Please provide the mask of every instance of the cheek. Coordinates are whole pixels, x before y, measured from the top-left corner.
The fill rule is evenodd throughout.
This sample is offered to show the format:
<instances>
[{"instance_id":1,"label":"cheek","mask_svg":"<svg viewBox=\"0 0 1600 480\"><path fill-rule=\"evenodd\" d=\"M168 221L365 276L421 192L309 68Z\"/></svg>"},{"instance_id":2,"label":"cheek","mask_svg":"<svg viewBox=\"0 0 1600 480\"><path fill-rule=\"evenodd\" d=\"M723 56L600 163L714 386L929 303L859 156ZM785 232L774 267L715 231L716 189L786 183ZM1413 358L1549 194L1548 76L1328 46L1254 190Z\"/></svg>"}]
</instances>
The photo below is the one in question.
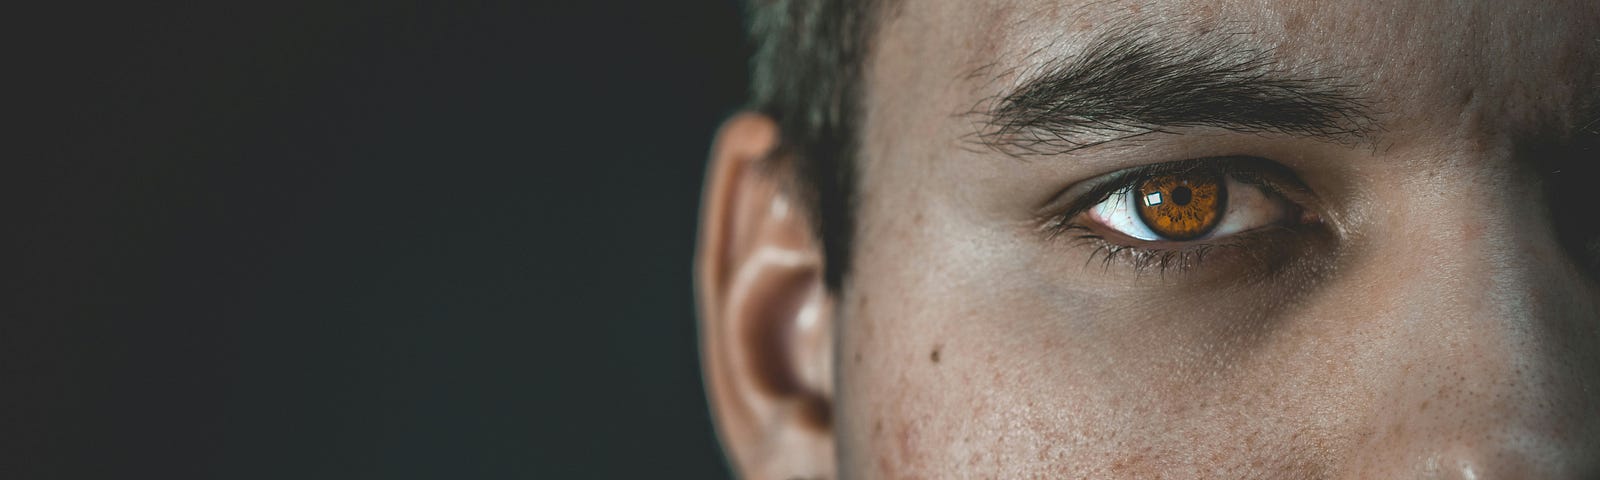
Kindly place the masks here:
<instances>
[{"instance_id":1,"label":"cheek","mask_svg":"<svg viewBox=\"0 0 1600 480\"><path fill-rule=\"evenodd\" d=\"M923 308L892 300L893 293L879 298L866 294L855 296L856 309L849 316L850 331L841 337L843 372L838 400L841 463L846 478L928 478L997 475L1017 470L1016 457L1060 441L1040 435L1038 430L1056 426L1033 417L1058 406L1029 404L1029 395L1014 391L1029 381L1027 370L993 348L1001 340L973 335L982 329L960 327L989 320L977 312L959 308Z\"/></svg>"},{"instance_id":2,"label":"cheek","mask_svg":"<svg viewBox=\"0 0 1600 480\"><path fill-rule=\"evenodd\" d=\"M1114 443L1105 441L1120 417L1111 391L1097 387L1103 362L1073 346L1060 322L1058 304L1045 300L1022 255L970 228L942 223L940 216L929 214L918 229L864 235L846 295L842 299L838 359L841 363L836 423L840 441L840 464L847 478L1029 477L1069 475L1066 469ZM944 232L936 237L916 232Z\"/></svg>"},{"instance_id":3,"label":"cheek","mask_svg":"<svg viewBox=\"0 0 1600 480\"><path fill-rule=\"evenodd\" d=\"M852 275L840 300L836 424L843 478L1047 477L1153 476L1163 464L1184 462L1241 472L1261 468L1309 472L1305 459L1316 454L1282 447L1317 414L1269 403L1295 388L1275 379L1268 366L1237 377L1254 379L1250 386L1207 368L1208 361L1185 356L1184 339L1196 338L1190 330L1148 331L1151 320L1171 311L1109 302L1087 292L1062 292L1045 271L1016 246L930 211L916 211L860 236ZM1322 361L1297 360L1279 365L1327 365ZM1316 390L1302 385L1300 393L1311 396Z\"/></svg>"},{"instance_id":4,"label":"cheek","mask_svg":"<svg viewBox=\"0 0 1600 480\"><path fill-rule=\"evenodd\" d=\"M1005 354L1003 350L1040 350L1040 346L1014 344L1030 336L1009 334L1014 319L1038 316L1022 298L1006 298L1007 281L995 272L984 254L1005 248L982 240L986 237L923 204L919 209L898 210L895 216L864 215L862 225L877 225L863 230L858 240L854 266L841 301L838 360L841 364L836 409L843 478L929 478L995 475L1011 467L1001 460L1019 452L995 448L1007 436L1019 445L1050 445L1049 439L1023 436L1034 427L1015 424L1029 408L1014 390L1028 381L1023 373L1038 369L1017 364L1020 356Z\"/></svg>"},{"instance_id":5,"label":"cheek","mask_svg":"<svg viewBox=\"0 0 1600 480\"><path fill-rule=\"evenodd\" d=\"M838 425L844 478L1068 478L1143 477L1176 473L1172 465L1205 466L1212 472L1316 472L1312 459L1327 453L1301 448L1308 444L1333 447L1337 439L1319 437L1336 426L1313 424L1323 418L1314 411L1295 411L1295 406L1322 405L1317 399L1351 398L1350 392L1332 393L1320 386L1281 381L1309 375L1250 375L1249 385L1189 373L1189 366L1159 368L1158 363L1078 344L1060 325L1036 324L1031 334L1003 329L1018 320L962 308L922 308L858 295L847 334L841 338L846 365L840 387ZM1296 364L1324 366L1327 362L1298 359ZM1130 320L1102 316L1103 321Z\"/></svg>"}]
</instances>

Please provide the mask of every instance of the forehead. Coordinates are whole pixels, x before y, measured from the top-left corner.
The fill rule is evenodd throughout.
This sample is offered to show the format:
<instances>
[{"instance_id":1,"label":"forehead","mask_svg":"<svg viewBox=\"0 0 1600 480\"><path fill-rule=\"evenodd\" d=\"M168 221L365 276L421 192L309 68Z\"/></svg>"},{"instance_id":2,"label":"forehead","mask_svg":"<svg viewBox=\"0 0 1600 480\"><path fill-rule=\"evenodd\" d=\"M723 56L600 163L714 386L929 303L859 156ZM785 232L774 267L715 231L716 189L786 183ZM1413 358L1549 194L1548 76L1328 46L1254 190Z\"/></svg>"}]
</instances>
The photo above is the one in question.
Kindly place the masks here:
<instances>
[{"instance_id":1,"label":"forehead","mask_svg":"<svg viewBox=\"0 0 1600 480\"><path fill-rule=\"evenodd\" d=\"M1383 118L1391 129L1439 122L1445 114L1472 114L1471 130L1483 131L1585 121L1595 102L1600 48L1600 3L1587 0L1526 2L1476 1L1171 1L907 0L896 4L885 16L869 71L869 108L908 102L926 106L928 94L963 99L945 106L957 114L977 101L994 98L1037 73L1041 64L1071 58L1087 44L1109 34L1229 36L1245 47L1266 51L1286 68L1359 86L1373 103L1384 106Z\"/></svg>"}]
</instances>

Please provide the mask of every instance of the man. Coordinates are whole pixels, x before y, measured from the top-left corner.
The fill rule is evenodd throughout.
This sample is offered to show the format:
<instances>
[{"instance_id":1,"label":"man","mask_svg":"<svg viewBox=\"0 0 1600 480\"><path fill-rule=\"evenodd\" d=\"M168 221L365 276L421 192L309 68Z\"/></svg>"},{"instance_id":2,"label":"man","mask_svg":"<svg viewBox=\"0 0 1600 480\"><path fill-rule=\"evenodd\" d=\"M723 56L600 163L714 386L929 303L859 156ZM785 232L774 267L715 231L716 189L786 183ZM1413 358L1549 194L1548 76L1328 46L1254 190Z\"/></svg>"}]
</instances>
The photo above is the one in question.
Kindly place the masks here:
<instances>
[{"instance_id":1,"label":"man","mask_svg":"<svg viewBox=\"0 0 1600 480\"><path fill-rule=\"evenodd\" d=\"M751 12L755 42L753 111L726 121L713 148L696 265L705 372L719 433L738 473L754 478L1600 478L1600 210L1592 191L1600 121L1600 2L1578 1L1248 1L902 0L757 1Z\"/></svg>"}]
</instances>

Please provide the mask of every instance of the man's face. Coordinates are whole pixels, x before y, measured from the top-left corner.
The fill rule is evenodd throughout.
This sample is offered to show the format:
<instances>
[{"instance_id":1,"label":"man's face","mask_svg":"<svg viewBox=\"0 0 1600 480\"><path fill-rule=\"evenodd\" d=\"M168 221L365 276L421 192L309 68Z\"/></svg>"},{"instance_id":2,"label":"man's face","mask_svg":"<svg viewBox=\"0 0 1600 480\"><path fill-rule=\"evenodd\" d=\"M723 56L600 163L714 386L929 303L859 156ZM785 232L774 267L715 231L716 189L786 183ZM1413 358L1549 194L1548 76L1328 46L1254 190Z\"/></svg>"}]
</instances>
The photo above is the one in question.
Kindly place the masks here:
<instances>
[{"instance_id":1,"label":"man's face","mask_svg":"<svg viewBox=\"0 0 1600 480\"><path fill-rule=\"evenodd\" d=\"M836 300L832 425L842 477L1177 478L1567 477L1600 473L1600 288L1581 251L1564 245L1552 210L1551 198L1552 172L1599 160L1578 150L1600 94L1600 5L1587 0L1526 2L1128 2L906 0L882 14L867 72L853 266ZM1227 201L1197 221L1210 232L1185 241L1181 230L1135 231L1150 218L1079 206L1088 187L1132 168L1223 158L1225 163L1166 172L1199 202L1205 184L1226 189ZM1206 82L1149 87L1139 69L1092 64L1089 52L1125 63L1141 47L1153 64ZM1123 213L1151 206L1143 197L1158 190L1174 203L1177 188L1136 184ZM1207 104L1194 96L1281 103L1279 110L1259 111ZM1119 84L1085 89L1084 79Z\"/></svg>"}]
</instances>

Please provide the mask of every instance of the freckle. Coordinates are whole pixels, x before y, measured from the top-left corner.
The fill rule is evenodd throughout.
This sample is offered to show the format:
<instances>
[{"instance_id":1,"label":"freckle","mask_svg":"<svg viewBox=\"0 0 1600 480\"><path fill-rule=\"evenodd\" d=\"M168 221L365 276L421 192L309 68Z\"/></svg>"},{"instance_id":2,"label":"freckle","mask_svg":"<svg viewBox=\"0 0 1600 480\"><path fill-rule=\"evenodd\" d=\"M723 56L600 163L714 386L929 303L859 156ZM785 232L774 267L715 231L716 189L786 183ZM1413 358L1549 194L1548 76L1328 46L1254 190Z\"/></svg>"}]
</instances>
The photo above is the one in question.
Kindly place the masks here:
<instances>
[{"instance_id":1,"label":"freckle","mask_svg":"<svg viewBox=\"0 0 1600 480\"><path fill-rule=\"evenodd\" d=\"M931 362L936 364L940 362L941 356L941 351L942 345L936 345L932 350L929 357Z\"/></svg>"}]
</instances>

